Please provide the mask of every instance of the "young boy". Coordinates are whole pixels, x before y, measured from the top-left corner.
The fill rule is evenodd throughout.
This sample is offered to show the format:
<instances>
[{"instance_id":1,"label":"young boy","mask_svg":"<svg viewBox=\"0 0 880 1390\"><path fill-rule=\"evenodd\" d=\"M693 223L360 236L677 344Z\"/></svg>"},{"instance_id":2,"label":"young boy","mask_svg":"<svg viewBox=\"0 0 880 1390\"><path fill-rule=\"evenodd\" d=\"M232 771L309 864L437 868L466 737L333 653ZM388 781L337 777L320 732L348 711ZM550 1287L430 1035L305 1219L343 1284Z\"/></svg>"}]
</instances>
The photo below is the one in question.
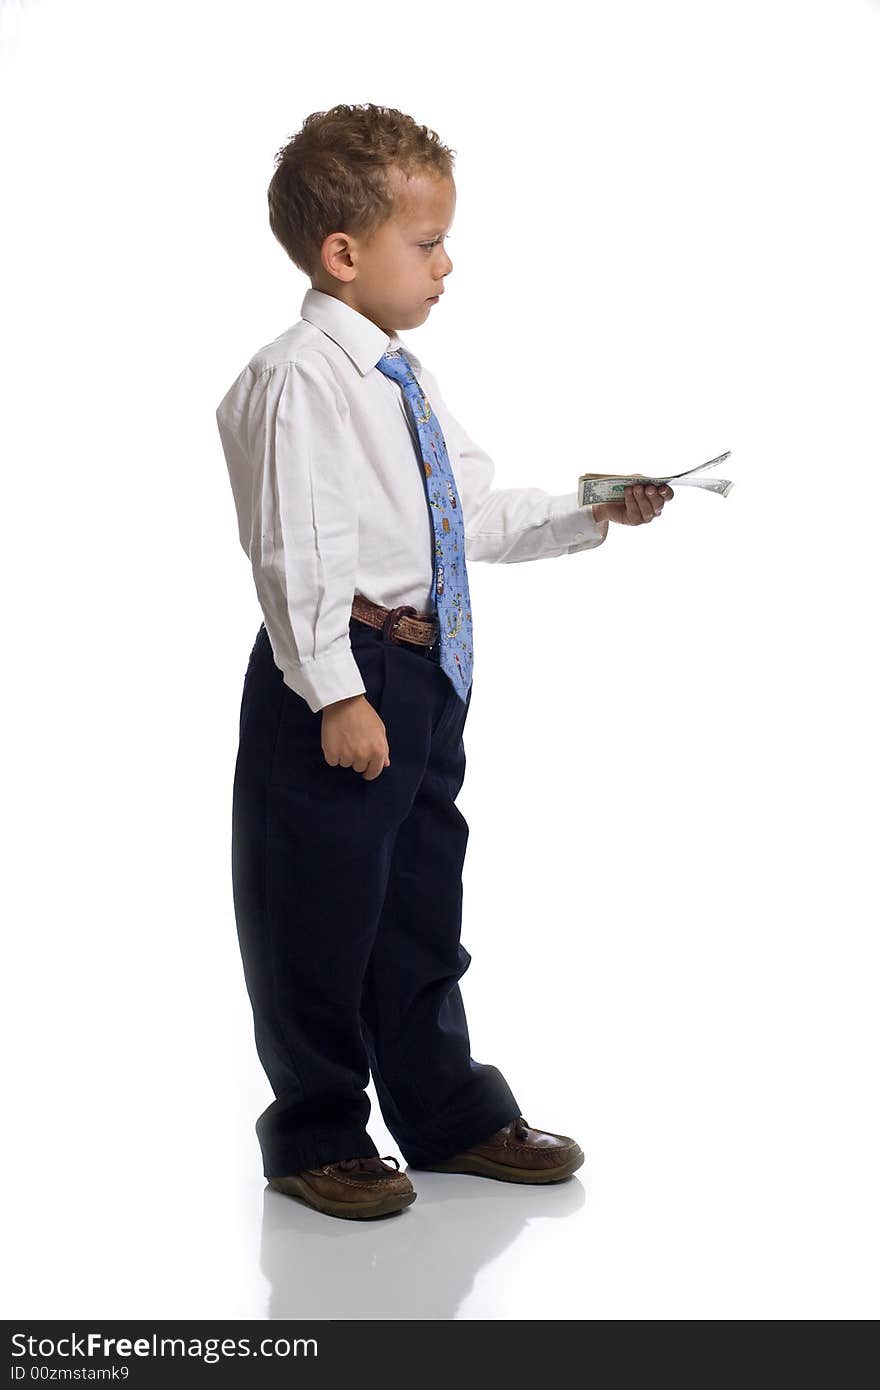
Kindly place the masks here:
<instances>
[{"instance_id":1,"label":"young boy","mask_svg":"<svg viewBox=\"0 0 880 1390\"><path fill-rule=\"evenodd\" d=\"M576 491L556 496L537 488L493 489L494 464L450 413L433 378L398 332L426 322L453 267L443 243L454 215L453 152L406 114L369 104L314 113L279 154L269 189L270 226L290 258L310 279L299 321L254 355L216 410L240 528L264 616L244 681L233 795L232 858L234 909L258 1053L276 1097L255 1123L269 1185L335 1217L362 1218L398 1211L416 1199L410 1179L381 1160L366 1130L370 1070L385 1121L410 1166L535 1184L564 1180L583 1163L583 1153L573 1138L529 1127L505 1079L495 1067L472 1059L459 982L471 959L461 942L462 869L469 828L455 803L465 772L463 731L470 702L474 644L466 561L519 562L576 553L602 544L610 521L639 526L660 514L671 488L629 487L624 503L578 508Z\"/></svg>"}]
</instances>

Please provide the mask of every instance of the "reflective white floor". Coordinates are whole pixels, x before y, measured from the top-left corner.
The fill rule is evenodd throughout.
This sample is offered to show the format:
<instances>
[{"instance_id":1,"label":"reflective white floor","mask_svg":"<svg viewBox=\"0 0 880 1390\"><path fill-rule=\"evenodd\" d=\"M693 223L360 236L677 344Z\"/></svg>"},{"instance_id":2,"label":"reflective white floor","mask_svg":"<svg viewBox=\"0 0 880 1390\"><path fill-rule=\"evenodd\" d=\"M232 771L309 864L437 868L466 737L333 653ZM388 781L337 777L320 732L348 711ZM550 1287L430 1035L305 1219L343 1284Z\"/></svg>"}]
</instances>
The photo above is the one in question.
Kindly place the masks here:
<instances>
[{"instance_id":1,"label":"reflective white floor","mask_svg":"<svg viewBox=\"0 0 880 1390\"><path fill-rule=\"evenodd\" d=\"M107 1109L92 1124L71 1114L52 1133L67 1152L49 1150L49 1127L18 1180L17 1200L7 1218L5 1316L134 1318L507 1319L869 1317L876 1313L871 1216L859 1197L859 1154L835 1172L838 1136L809 1127L779 1149L779 1133L722 1132L711 1103L703 1116L637 1114L625 1105L602 1116L604 1150L580 1124L575 1129L588 1151L587 1164L567 1183L539 1189L464 1176L412 1172L419 1196L409 1210L364 1224L328 1218L265 1187L244 1109L211 1122L208 1112L158 1119L155 1097L148 1097L142 1122L132 1101L110 1123ZM216 1156L205 1168L187 1159L210 1132ZM382 1154L395 1151L378 1120L370 1126ZM549 1126L553 1114L526 1116Z\"/></svg>"}]
</instances>

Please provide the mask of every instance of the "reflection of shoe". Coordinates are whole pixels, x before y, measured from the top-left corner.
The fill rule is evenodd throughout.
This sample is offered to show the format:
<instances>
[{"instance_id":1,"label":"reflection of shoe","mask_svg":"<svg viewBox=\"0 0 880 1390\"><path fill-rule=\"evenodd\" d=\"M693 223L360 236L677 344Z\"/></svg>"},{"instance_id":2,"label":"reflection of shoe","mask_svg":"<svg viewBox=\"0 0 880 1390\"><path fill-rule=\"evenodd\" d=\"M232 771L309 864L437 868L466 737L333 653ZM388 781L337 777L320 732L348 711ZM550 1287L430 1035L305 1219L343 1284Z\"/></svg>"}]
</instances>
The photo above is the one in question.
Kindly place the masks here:
<instances>
[{"instance_id":1,"label":"reflection of shoe","mask_svg":"<svg viewBox=\"0 0 880 1390\"><path fill-rule=\"evenodd\" d=\"M521 1115L489 1138L464 1152L431 1164L410 1164L410 1168L418 1168L432 1171L469 1173L508 1181L526 1183L551 1183L568 1177L584 1163L584 1154L576 1142L569 1137L530 1128Z\"/></svg>"},{"instance_id":2,"label":"reflection of shoe","mask_svg":"<svg viewBox=\"0 0 880 1390\"><path fill-rule=\"evenodd\" d=\"M353 1219L364 1219L396 1212L412 1203L417 1195L408 1177L387 1167L382 1159L375 1157L361 1157L327 1164L289 1176L267 1179L269 1188L287 1195L299 1197L317 1210L329 1215ZM399 1169L397 1158L390 1157L390 1161Z\"/></svg>"}]
</instances>

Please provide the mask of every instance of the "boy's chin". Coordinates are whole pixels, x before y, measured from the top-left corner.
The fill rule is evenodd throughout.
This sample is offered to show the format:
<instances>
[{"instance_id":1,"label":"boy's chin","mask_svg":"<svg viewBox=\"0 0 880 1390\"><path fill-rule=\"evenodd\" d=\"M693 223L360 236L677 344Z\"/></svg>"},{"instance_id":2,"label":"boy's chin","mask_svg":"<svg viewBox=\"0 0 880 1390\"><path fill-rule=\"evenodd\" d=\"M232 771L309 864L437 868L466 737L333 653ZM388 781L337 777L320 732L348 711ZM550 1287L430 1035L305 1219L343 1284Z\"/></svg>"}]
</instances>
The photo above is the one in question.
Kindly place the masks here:
<instances>
[{"instance_id":1,"label":"boy's chin","mask_svg":"<svg viewBox=\"0 0 880 1390\"><path fill-rule=\"evenodd\" d=\"M432 305L426 301L422 305L407 312L396 315L394 331L404 331L422 324L430 316Z\"/></svg>"},{"instance_id":2,"label":"boy's chin","mask_svg":"<svg viewBox=\"0 0 880 1390\"><path fill-rule=\"evenodd\" d=\"M404 331L421 325L429 317L432 306L428 304L424 304L420 309L410 311L407 315L400 315L400 318L396 325L396 331Z\"/></svg>"}]
</instances>

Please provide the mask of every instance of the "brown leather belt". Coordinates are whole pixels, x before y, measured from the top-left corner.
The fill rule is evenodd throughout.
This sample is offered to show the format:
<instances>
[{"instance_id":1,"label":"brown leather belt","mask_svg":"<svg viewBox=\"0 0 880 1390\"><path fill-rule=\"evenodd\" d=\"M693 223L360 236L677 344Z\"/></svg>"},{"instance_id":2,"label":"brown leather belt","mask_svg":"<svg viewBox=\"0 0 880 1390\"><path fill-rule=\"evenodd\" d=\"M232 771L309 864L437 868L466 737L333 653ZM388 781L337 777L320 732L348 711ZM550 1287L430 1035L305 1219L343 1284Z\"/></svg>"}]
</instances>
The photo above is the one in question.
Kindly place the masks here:
<instances>
[{"instance_id":1,"label":"brown leather belt","mask_svg":"<svg viewBox=\"0 0 880 1390\"><path fill-rule=\"evenodd\" d=\"M393 642L405 641L432 648L439 636L440 627L439 621L428 614L420 614L416 608L410 605L401 605L390 609L374 603L359 594L354 594L352 606L352 617L382 631L386 639Z\"/></svg>"}]
</instances>

